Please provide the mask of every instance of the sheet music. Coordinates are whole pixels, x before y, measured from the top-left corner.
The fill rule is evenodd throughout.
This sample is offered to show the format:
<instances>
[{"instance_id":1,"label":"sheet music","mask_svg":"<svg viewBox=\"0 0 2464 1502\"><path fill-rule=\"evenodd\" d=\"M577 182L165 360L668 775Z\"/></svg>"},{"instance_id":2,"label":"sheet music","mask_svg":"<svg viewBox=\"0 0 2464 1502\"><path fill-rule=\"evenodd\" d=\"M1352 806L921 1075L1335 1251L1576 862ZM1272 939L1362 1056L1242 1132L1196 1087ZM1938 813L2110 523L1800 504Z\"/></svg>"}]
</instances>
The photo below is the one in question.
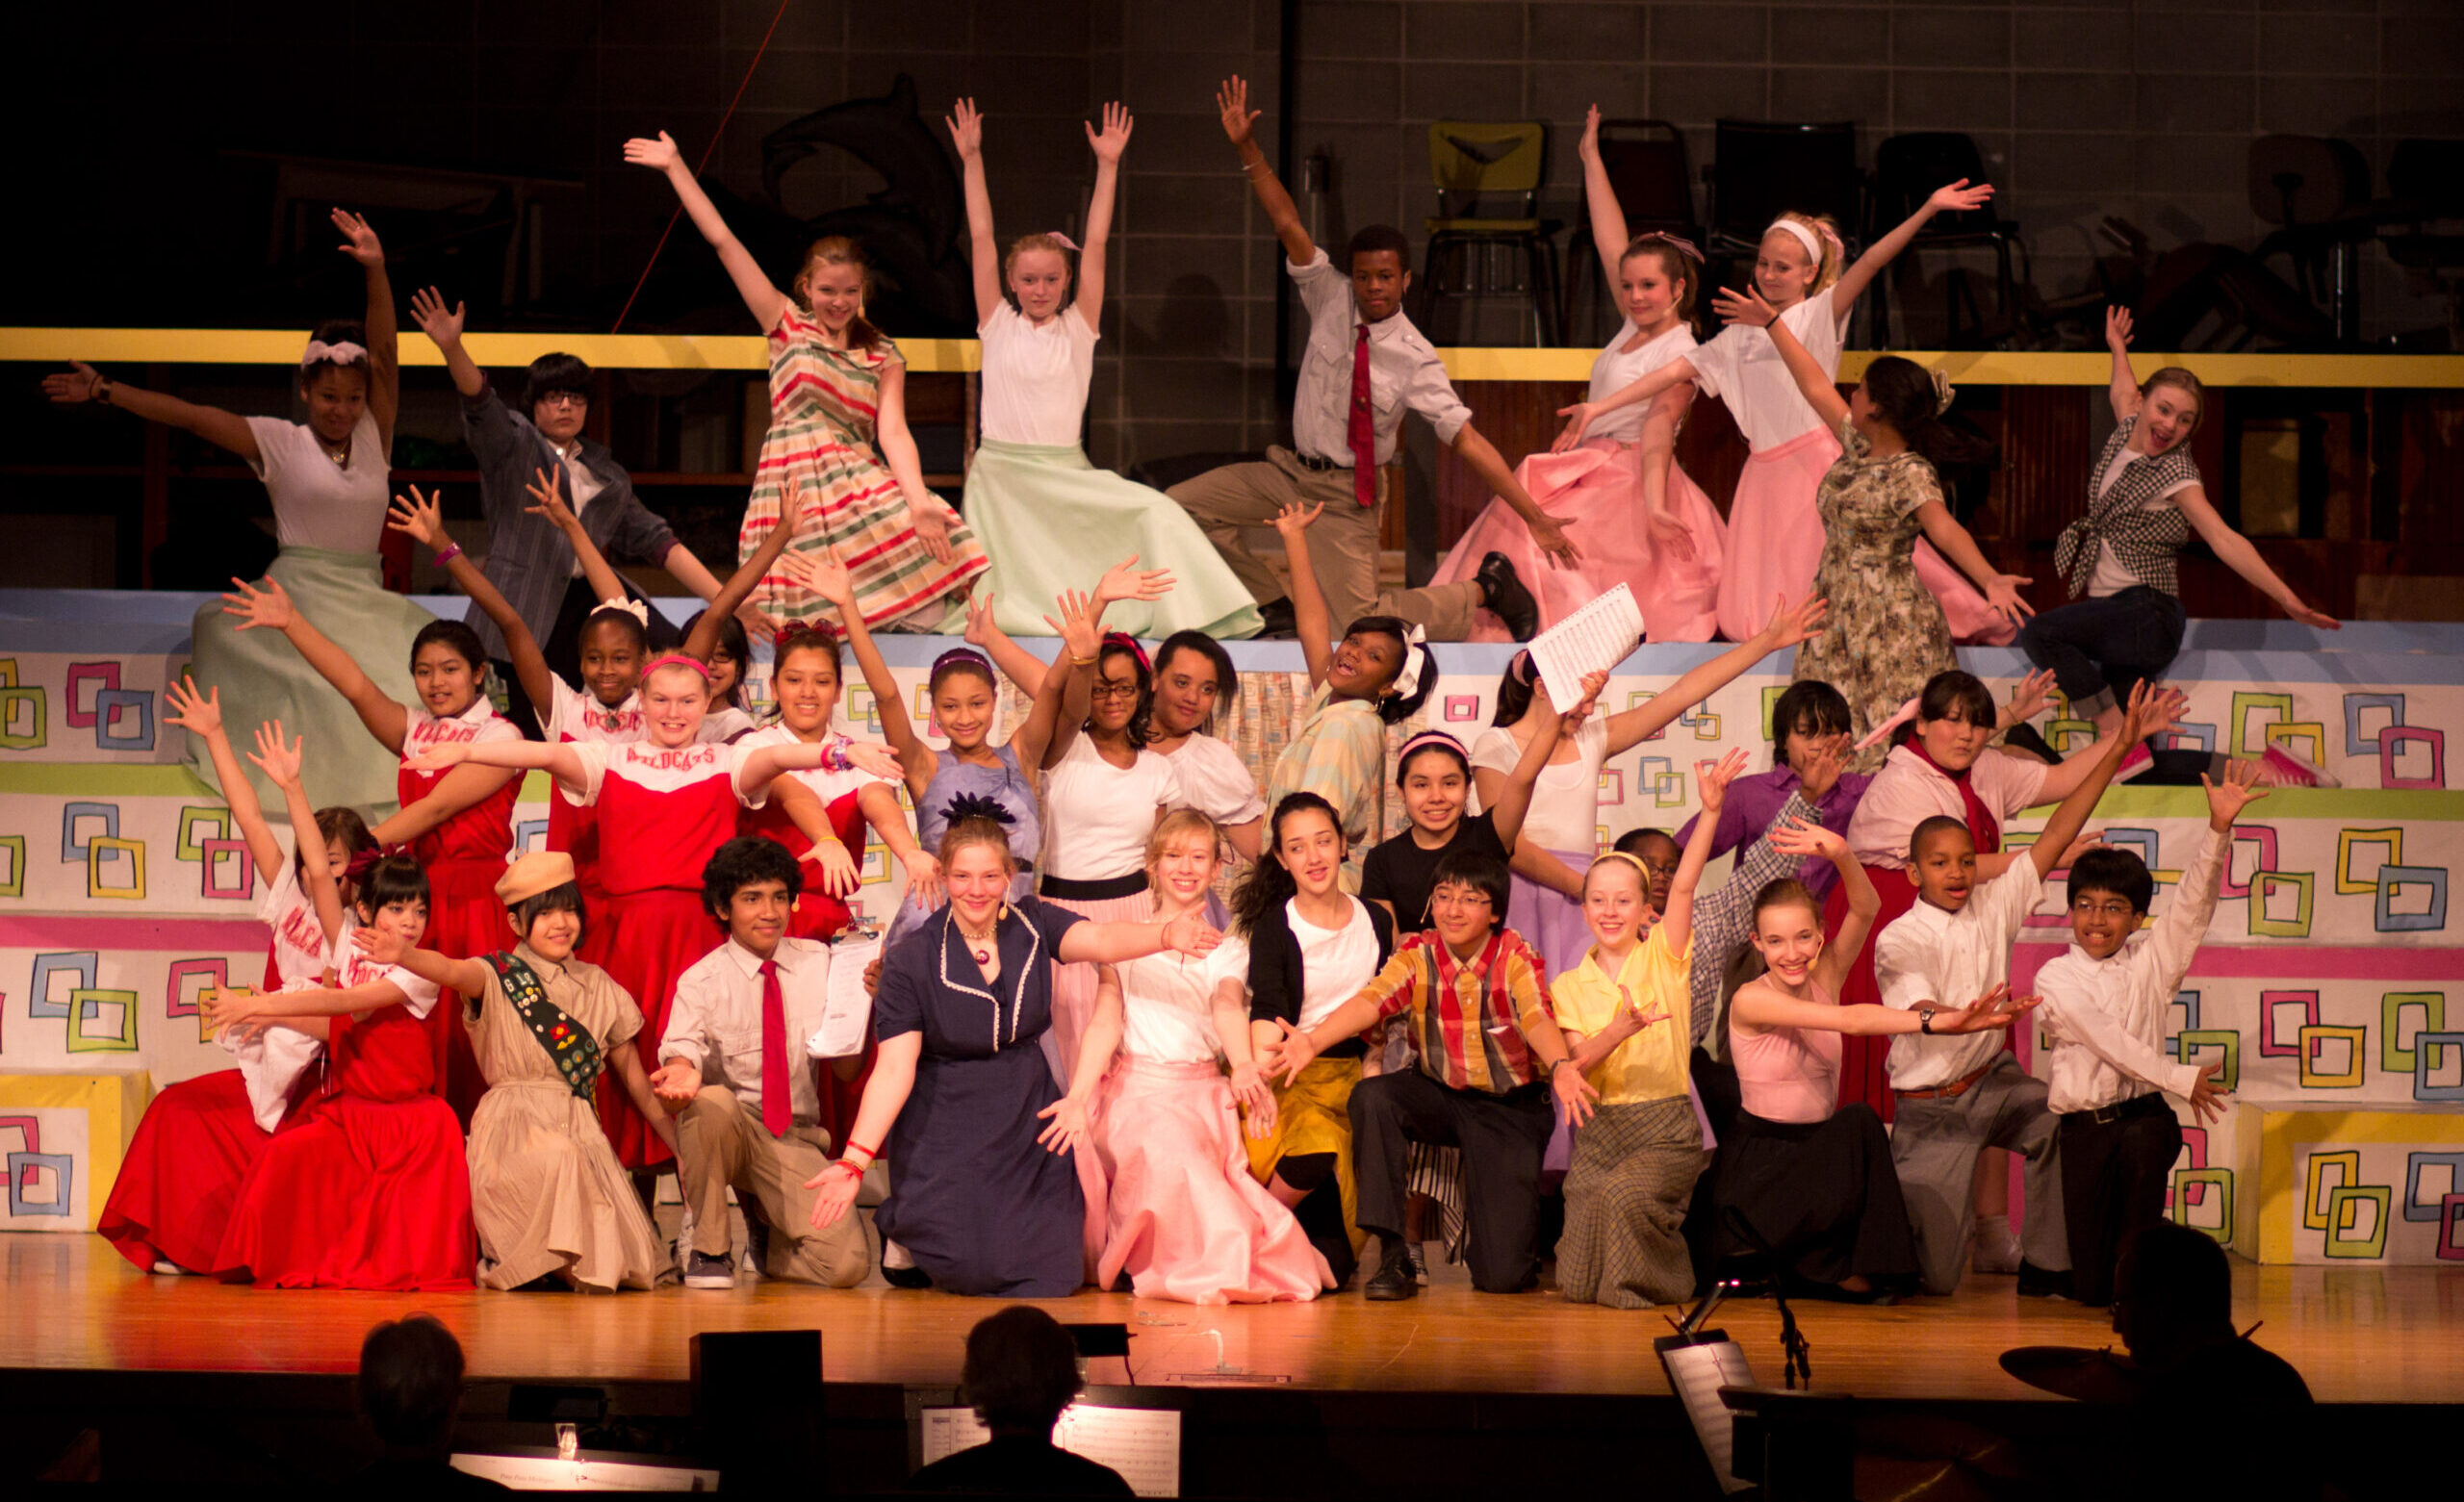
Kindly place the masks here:
<instances>
[{"instance_id":1,"label":"sheet music","mask_svg":"<svg viewBox=\"0 0 2464 1502\"><path fill-rule=\"evenodd\" d=\"M1744 1352L1732 1341L1726 1340L1664 1350L1660 1358L1725 1494L1747 1489L1752 1484L1737 1479L1733 1472L1733 1415L1718 1394L1723 1386L1750 1386L1754 1379Z\"/></svg>"},{"instance_id":2,"label":"sheet music","mask_svg":"<svg viewBox=\"0 0 2464 1502\"><path fill-rule=\"evenodd\" d=\"M864 986L864 970L884 950L882 940L864 941L842 941L831 946L829 977L826 983L824 1020L807 1042L808 1056L817 1058L852 1056L861 1051L873 1003Z\"/></svg>"},{"instance_id":3,"label":"sheet music","mask_svg":"<svg viewBox=\"0 0 2464 1502\"><path fill-rule=\"evenodd\" d=\"M1175 1410L1124 1409L1074 1403L1063 1415L1052 1436L1057 1446L1117 1471L1141 1497L1178 1497L1182 1415ZM922 1409L922 1461L926 1464L990 1439L989 1433L967 1407L929 1407Z\"/></svg>"},{"instance_id":4,"label":"sheet music","mask_svg":"<svg viewBox=\"0 0 2464 1502\"><path fill-rule=\"evenodd\" d=\"M1590 673L1610 671L1633 651L1643 635L1643 621L1629 586L1622 582L1588 602L1528 643L1533 663L1554 704L1562 710L1572 708L1581 698L1581 679Z\"/></svg>"}]
</instances>

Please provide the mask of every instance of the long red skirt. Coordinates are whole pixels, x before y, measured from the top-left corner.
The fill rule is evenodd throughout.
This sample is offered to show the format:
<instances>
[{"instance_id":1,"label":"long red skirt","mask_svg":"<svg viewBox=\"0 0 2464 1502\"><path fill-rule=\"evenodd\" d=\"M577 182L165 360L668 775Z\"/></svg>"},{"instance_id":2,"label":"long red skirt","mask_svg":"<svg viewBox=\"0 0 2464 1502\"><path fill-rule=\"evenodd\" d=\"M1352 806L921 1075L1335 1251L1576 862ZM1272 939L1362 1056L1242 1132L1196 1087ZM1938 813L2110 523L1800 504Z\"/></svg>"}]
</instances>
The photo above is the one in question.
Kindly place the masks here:
<instances>
[{"instance_id":1,"label":"long red skirt","mask_svg":"<svg viewBox=\"0 0 2464 1502\"><path fill-rule=\"evenodd\" d=\"M483 859L441 859L426 866L431 892L429 924L421 945L455 960L481 957L506 949L514 941L504 908L493 891L506 867L500 856ZM449 1104L465 1132L486 1085L466 1031L461 1002L449 991L441 996L425 1019L435 1060L437 1093Z\"/></svg>"},{"instance_id":2,"label":"long red skirt","mask_svg":"<svg viewBox=\"0 0 2464 1502\"><path fill-rule=\"evenodd\" d=\"M583 956L603 968L636 1000L645 1023L633 1041L646 1070L654 1069L677 985L682 974L725 939L725 931L704 908L699 889L659 888L609 897L605 913L589 927ZM611 1082L597 1091L596 1102L603 1129L625 1166L634 1169L655 1168L672 1160L672 1155L638 1113L625 1090Z\"/></svg>"},{"instance_id":3,"label":"long red skirt","mask_svg":"<svg viewBox=\"0 0 2464 1502\"><path fill-rule=\"evenodd\" d=\"M1865 864L1865 873L1880 898L1880 912L1840 988L1839 1004L1880 1005L1882 998L1875 973L1874 957L1880 936L1887 926L1913 907L1917 893L1904 869ZM1894 1117L1894 1098L1889 1086L1886 1061L1891 1040L1890 1036L1843 1036L1837 1105L1868 1104L1887 1125ZM1825 904L1825 932L1835 937L1848 910L1845 885L1835 885Z\"/></svg>"},{"instance_id":4,"label":"long red skirt","mask_svg":"<svg viewBox=\"0 0 2464 1502\"><path fill-rule=\"evenodd\" d=\"M149 1104L137 1129L97 1226L98 1233L140 1269L151 1271L158 1260L167 1260L192 1272L212 1269L224 1237L239 1187L275 1135L256 1124L241 1071L230 1068L165 1087ZM300 1113L296 1106L286 1126Z\"/></svg>"}]
</instances>

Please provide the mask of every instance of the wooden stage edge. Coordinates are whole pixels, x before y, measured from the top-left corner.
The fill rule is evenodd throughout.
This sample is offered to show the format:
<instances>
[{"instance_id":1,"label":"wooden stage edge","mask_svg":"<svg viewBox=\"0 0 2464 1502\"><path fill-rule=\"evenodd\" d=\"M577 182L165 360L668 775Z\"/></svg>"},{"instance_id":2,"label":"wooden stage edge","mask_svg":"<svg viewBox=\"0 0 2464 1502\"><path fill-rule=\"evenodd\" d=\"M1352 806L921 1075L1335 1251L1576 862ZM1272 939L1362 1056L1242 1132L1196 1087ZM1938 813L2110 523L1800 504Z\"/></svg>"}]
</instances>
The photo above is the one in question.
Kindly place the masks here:
<instances>
[{"instance_id":1,"label":"wooden stage edge","mask_svg":"<svg viewBox=\"0 0 2464 1502\"><path fill-rule=\"evenodd\" d=\"M680 1383L689 1379L688 1337L702 1331L820 1328L827 1382L948 1388L957 1383L965 1331L1001 1302L868 1286L843 1292L767 1283L717 1293L671 1287L608 1296L472 1292L410 1294L265 1290L140 1273L94 1235L17 1235L1 1242L0 1369L348 1374L365 1333L376 1321L425 1310L457 1333L474 1381ZM1125 1322L1133 1335L1128 1376L1140 1386L1386 1392L1661 1396L1668 1390L1651 1344L1674 1311L1624 1311L1565 1304L1550 1289L1514 1297L1476 1294L1459 1269L1439 1268L1436 1285L1411 1303L1370 1305L1354 1290L1304 1305L1203 1308L1093 1292L1041 1304L1065 1322ZM2298 1368L2323 1404L2464 1402L2464 1267L2262 1267L2234 1262L2236 1321ZM1954 1295L1878 1310L1802 1302L1796 1314L1811 1347L1816 1390L1906 1401L2023 1401L2046 1397L2001 1372L1998 1354L2015 1345L2115 1345L2105 1314L2064 1302L2018 1300L2010 1278L1985 1277ZM1780 1373L1777 1310L1767 1299L1726 1305L1713 1321L1739 1341L1760 1377ZM1090 1379L1120 1383L1117 1364L1100 1361Z\"/></svg>"}]
</instances>

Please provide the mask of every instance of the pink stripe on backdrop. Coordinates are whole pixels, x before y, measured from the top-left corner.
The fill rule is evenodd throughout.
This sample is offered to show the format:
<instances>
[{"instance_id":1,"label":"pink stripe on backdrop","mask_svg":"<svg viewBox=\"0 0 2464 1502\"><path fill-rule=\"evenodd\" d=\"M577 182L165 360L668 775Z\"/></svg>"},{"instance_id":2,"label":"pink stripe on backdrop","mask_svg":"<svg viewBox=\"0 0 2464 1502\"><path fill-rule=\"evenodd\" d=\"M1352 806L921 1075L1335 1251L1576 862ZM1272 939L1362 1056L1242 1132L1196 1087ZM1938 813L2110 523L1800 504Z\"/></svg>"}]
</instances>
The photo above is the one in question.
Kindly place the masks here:
<instances>
[{"instance_id":1,"label":"pink stripe on backdrop","mask_svg":"<svg viewBox=\"0 0 2464 1502\"><path fill-rule=\"evenodd\" d=\"M57 917L53 918L0 918L0 949L181 951L245 953L265 950L269 938L265 925L251 918L227 920L206 919L157 920L133 918Z\"/></svg>"},{"instance_id":2,"label":"pink stripe on backdrop","mask_svg":"<svg viewBox=\"0 0 2464 1502\"><path fill-rule=\"evenodd\" d=\"M2464 978L2464 949L2344 946L2202 946L2189 969L2190 978L2323 980L2453 981ZM2023 941L2013 948L2012 979L2015 990L2025 991L2043 963L2065 951L2066 945Z\"/></svg>"}]
</instances>

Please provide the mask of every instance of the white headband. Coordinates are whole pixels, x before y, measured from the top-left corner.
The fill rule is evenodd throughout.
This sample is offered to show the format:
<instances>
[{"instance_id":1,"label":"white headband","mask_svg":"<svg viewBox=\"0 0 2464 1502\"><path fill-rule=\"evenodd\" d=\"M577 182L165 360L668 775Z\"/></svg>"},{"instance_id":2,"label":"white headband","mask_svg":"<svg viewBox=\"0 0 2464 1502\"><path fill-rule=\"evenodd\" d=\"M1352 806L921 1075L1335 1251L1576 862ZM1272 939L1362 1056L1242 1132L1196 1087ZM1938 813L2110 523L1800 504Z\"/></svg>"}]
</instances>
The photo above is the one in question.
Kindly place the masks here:
<instances>
[{"instance_id":1,"label":"white headband","mask_svg":"<svg viewBox=\"0 0 2464 1502\"><path fill-rule=\"evenodd\" d=\"M329 344L313 338L307 344L301 360L301 368L305 369L325 362L347 367L367 361L368 352L361 344L346 341Z\"/></svg>"},{"instance_id":2,"label":"white headband","mask_svg":"<svg viewBox=\"0 0 2464 1502\"><path fill-rule=\"evenodd\" d=\"M1796 239L1807 250L1817 267L1822 264L1824 252L1815 231L1795 219L1784 218L1775 219L1765 232L1765 236L1774 231L1783 231Z\"/></svg>"},{"instance_id":3,"label":"white headband","mask_svg":"<svg viewBox=\"0 0 2464 1502\"><path fill-rule=\"evenodd\" d=\"M1418 691L1424 666L1430 658L1423 626L1416 624L1410 626L1404 638L1403 661L1392 690L1395 697L1408 699Z\"/></svg>"},{"instance_id":4,"label":"white headband","mask_svg":"<svg viewBox=\"0 0 2464 1502\"><path fill-rule=\"evenodd\" d=\"M629 598L620 599L602 600L590 613L594 615L603 612L611 612L631 616L646 631L649 618L649 607L642 601Z\"/></svg>"}]
</instances>

